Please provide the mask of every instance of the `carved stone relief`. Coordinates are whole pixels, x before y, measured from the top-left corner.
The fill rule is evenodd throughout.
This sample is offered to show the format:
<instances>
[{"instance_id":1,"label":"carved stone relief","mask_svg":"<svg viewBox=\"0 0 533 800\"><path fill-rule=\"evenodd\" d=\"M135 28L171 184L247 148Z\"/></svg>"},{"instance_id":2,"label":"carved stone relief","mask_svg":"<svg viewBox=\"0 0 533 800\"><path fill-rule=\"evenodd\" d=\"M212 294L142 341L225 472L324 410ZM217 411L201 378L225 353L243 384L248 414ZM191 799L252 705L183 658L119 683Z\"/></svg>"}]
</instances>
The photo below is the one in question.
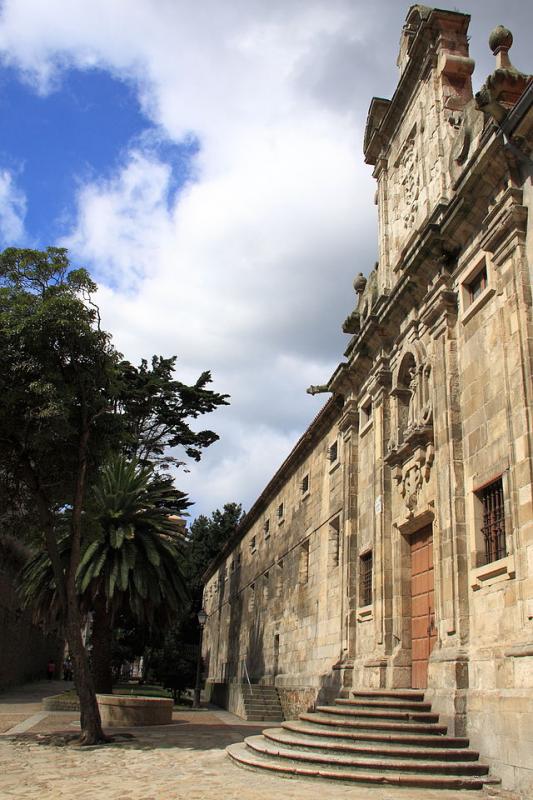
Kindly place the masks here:
<instances>
[{"instance_id":1,"label":"carved stone relief","mask_svg":"<svg viewBox=\"0 0 533 800\"><path fill-rule=\"evenodd\" d=\"M433 444L428 444L425 448L421 447L416 448L414 456L401 466L398 465L393 468L392 475L408 510L408 516L412 516L417 508L419 496L424 484L428 482L431 474L431 470L434 459L434 448Z\"/></svg>"},{"instance_id":2,"label":"carved stone relief","mask_svg":"<svg viewBox=\"0 0 533 800\"><path fill-rule=\"evenodd\" d=\"M404 356L391 393L393 409L392 414L391 436L388 445L388 453L385 460L392 468L392 476L396 483L410 515L416 510L421 489L429 480L434 457L431 391L430 387L431 369L429 362L417 363L412 353L408 352Z\"/></svg>"},{"instance_id":3,"label":"carved stone relief","mask_svg":"<svg viewBox=\"0 0 533 800\"><path fill-rule=\"evenodd\" d=\"M399 165L399 181L401 186L403 203L404 208L403 215L403 221L404 227L407 231L412 227L418 210L418 202L420 190L420 180L418 158L415 148L414 138L411 138L407 143L402 154Z\"/></svg>"}]
</instances>

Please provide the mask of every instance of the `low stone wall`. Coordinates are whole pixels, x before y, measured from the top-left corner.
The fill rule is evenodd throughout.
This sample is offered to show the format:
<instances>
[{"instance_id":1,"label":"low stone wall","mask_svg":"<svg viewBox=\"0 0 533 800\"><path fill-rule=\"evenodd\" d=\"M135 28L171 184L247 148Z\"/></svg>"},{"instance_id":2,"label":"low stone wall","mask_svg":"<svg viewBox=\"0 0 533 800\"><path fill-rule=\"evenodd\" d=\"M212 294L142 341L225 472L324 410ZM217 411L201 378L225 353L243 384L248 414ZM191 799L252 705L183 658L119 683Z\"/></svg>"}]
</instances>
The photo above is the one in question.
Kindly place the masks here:
<instances>
[{"instance_id":1,"label":"low stone wall","mask_svg":"<svg viewBox=\"0 0 533 800\"><path fill-rule=\"evenodd\" d=\"M120 727L139 726L162 725L172 723L173 700L169 698L156 698L135 696L113 695L106 695L98 694L97 699L103 727Z\"/></svg>"},{"instance_id":2,"label":"low stone wall","mask_svg":"<svg viewBox=\"0 0 533 800\"><path fill-rule=\"evenodd\" d=\"M62 694L47 697L43 699L42 704L44 710L53 711L79 711L80 707L78 697L67 696Z\"/></svg>"},{"instance_id":3,"label":"low stone wall","mask_svg":"<svg viewBox=\"0 0 533 800\"><path fill-rule=\"evenodd\" d=\"M313 687L299 688L292 688L278 687L278 693L283 712L284 718L288 720L298 718L299 714L313 710L316 702L318 689Z\"/></svg>"}]
</instances>

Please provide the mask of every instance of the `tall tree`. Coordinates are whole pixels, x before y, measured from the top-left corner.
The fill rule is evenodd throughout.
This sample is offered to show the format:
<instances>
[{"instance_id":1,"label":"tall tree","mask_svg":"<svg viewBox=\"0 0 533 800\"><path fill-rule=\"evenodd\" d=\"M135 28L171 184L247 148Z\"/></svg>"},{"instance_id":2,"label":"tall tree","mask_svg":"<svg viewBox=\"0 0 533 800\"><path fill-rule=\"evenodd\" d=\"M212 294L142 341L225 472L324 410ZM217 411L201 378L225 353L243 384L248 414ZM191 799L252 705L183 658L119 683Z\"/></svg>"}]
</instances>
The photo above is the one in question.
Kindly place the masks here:
<instances>
[{"instance_id":1,"label":"tall tree","mask_svg":"<svg viewBox=\"0 0 533 800\"><path fill-rule=\"evenodd\" d=\"M106 417L111 411L112 384L116 380L118 359L107 333L101 330L98 312L91 299L96 287L85 270L71 270L65 250L49 247L45 252L10 248L0 255L0 454L4 469L23 482L33 501L52 566L65 625L65 633L73 660L81 710L82 742L93 743L104 739L88 661L82 639L81 620L76 591L76 574L80 558L82 517L88 474L106 447ZM68 507L70 551L66 570L61 562L56 525L57 512Z\"/></svg>"},{"instance_id":2,"label":"tall tree","mask_svg":"<svg viewBox=\"0 0 533 800\"><path fill-rule=\"evenodd\" d=\"M76 580L82 545L82 524L88 486L111 451L139 453L144 462L154 458L165 464L165 448L183 445L187 455L199 459L201 450L217 438L211 431L192 433L186 416L195 417L227 402L227 397L207 390L211 375L204 373L193 387L173 381L172 370L176 359L153 359L151 370L144 361L139 369L124 361L112 346L109 335L101 329L98 309L92 300L96 287L85 270L72 270L65 249L51 248L44 251L9 249L0 254L0 461L11 486L22 486L38 515L40 532L52 566L59 605L72 658L81 710L82 742L93 743L103 739L94 687L82 638ZM61 521L67 523L68 559L65 565L60 552Z\"/></svg>"}]
</instances>

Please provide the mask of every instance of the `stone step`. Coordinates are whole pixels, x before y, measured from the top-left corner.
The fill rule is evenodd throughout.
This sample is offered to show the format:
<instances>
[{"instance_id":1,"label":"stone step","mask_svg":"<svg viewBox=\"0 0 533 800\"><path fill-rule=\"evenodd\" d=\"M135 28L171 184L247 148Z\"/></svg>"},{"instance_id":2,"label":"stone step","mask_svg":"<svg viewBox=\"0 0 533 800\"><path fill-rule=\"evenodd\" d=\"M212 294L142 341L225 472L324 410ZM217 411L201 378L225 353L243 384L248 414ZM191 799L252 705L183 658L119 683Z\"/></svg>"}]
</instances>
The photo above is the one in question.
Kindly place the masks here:
<instances>
[{"instance_id":1,"label":"stone step","mask_svg":"<svg viewBox=\"0 0 533 800\"><path fill-rule=\"evenodd\" d=\"M329 708L321 707L315 712L301 713L298 718L315 724L328 725L340 728L381 731L390 731L433 734L437 736L447 734L447 726L433 723L399 721L391 722L373 719L363 721L342 716L336 713L332 713Z\"/></svg>"},{"instance_id":2,"label":"stone step","mask_svg":"<svg viewBox=\"0 0 533 800\"><path fill-rule=\"evenodd\" d=\"M380 709L363 709L358 707L346 706L316 706L316 712L326 713L346 716L355 718L370 719L385 719L433 723L437 723L439 719L439 715L431 712L423 712Z\"/></svg>"},{"instance_id":3,"label":"stone step","mask_svg":"<svg viewBox=\"0 0 533 800\"><path fill-rule=\"evenodd\" d=\"M263 754L253 751L244 743L239 743L228 746L227 751L229 756L237 763L242 766L267 770L285 776L298 776L310 778L322 778L367 784L407 786L425 788L470 789L480 789L491 780L483 776L455 776L432 774L417 774L406 772L367 770L357 770L344 766L335 767L323 765L300 764L296 762Z\"/></svg>"},{"instance_id":4,"label":"stone step","mask_svg":"<svg viewBox=\"0 0 533 800\"><path fill-rule=\"evenodd\" d=\"M265 711L260 709L256 709L250 711L246 710L246 717L249 718L255 716L259 716L267 718L273 718L283 720L283 715L280 710L270 711Z\"/></svg>"},{"instance_id":5,"label":"stone step","mask_svg":"<svg viewBox=\"0 0 533 800\"><path fill-rule=\"evenodd\" d=\"M367 709L376 709L405 710L410 710L422 712L426 711L431 712L431 704L419 701L391 700L377 700L366 698L355 699L343 698L337 698L334 702L338 705Z\"/></svg>"},{"instance_id":6,"label":"stone step","mask_svg":"<svg viewBox=\"0 0 533 800\"><path fill-rule=\"evenodd\" d=\"M488 773L488 766L477 762L458 762L436 761L428 762L422 759L401 759L390 757L383 757L379 759L372 759L359 756L336 753L321 753L284 747L280 747L275 743L270 741L262 735L258 735L245 738L246 745L252 750L266 756L282 758L301 763L321 764L330 767L346 767L359 770L387 770L399 772L429 772L433 774L472 775L484 775Z\"/></svg>"},{"instance_id":7,"label":"stone step","mask_svg":"<svg viewBox=\"0 0 533 800\"><path fill-rule=\"evenodd\" d=\"M372 758L387 757L412 758L448 761L476 761L479 757L479 752L463 748L435 747L431 748L418 745L414 745L382 742L364 743L340 741L324 736L309 735L306 731L299 730L294 732L283 727L266 729L263 734L266 738L288 748L294 748L324 751L322 752L358 753Z\"/></svg>"},{"instance_id":8,"label":"stone step","mask_svg":"<svg viewBox=\"0 0 533 800\"><path fill-rule=\"evenodd\" d=\"M374 698L387 698L396 699L415 700L424 701L424 692L419 690L407 689L388 690L382 689L359 689L350 692L351 696L355 698L363 697Z\"/></svg>"},{"instance_id":9,"label":"stone step","mask_svg":"<svg viewBox=\"0 0 533 800\"><path fill-rule=\"evenodd\" d=\"M366 731L362 730L353 731L348 728L334 727L330 724L322 725L314 720L310 722L305 721L300 718L300 720L291 720L281 723L284 729L297 733L305 733L305 735L330 738L334 740L378 742L383 743L392 743L396 745L415 746L422 746L434 748L444 747L459 748L468 748L469 740L463 737L453 737L446 735L441 735L413 733L378 731L370 729Z\"/></svg>"}]
</instances>

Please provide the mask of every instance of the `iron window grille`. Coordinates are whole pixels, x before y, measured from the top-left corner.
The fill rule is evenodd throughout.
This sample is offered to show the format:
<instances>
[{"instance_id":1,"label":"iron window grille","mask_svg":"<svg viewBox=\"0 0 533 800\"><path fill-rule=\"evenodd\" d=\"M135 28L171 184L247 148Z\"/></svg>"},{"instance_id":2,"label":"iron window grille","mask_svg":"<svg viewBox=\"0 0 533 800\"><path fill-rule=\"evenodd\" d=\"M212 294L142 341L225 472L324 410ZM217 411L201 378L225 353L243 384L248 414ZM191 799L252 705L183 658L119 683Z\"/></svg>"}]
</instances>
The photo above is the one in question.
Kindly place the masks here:
<instances>
[{"instance_id":1,"label":"iron window grille","mask_svg":"<svg viewBox=\"0 0 533 800\"><path fill-rule=\"evenodd\" d=\"M301 490L302 494L306 494L309 490L309 475L305 475L301 483Z\"/></svg>"},{"instance_id":2,"label":"iron window grille","mask_svg":"<svg viewBox=\"0 0 533 800\"><path fill-rule=\"evenodd\" d=\"M372 582L373 564L372 553L371 551L360 556L360 601L362 606L370 605L372 602Z\"/></svg>"},{"instance_id":3,"label":"iron window grille","mask_svg":"<svg viewBox=\"0 0 533 800\"><path fill-rule=\"evenodd\" d=\"M485 563L487 564L505 557L507 555L505 529L504 500L502 479L498 479L482 489L477 493L483 508L483 521L482 530L485 552Z\"/></svg>"},{"instance_id":4,"label":"iron window grille","mask_svg":"<svg viewBox=\"0 0 533 800\"><path fill-rule=\"evenodd\" d=\"M338 444L335 440L335 442L333 442L329 448L328 453L328 458L331 463L333 463L337 461L338 457Z\"/></svg>"}]
</instances>

